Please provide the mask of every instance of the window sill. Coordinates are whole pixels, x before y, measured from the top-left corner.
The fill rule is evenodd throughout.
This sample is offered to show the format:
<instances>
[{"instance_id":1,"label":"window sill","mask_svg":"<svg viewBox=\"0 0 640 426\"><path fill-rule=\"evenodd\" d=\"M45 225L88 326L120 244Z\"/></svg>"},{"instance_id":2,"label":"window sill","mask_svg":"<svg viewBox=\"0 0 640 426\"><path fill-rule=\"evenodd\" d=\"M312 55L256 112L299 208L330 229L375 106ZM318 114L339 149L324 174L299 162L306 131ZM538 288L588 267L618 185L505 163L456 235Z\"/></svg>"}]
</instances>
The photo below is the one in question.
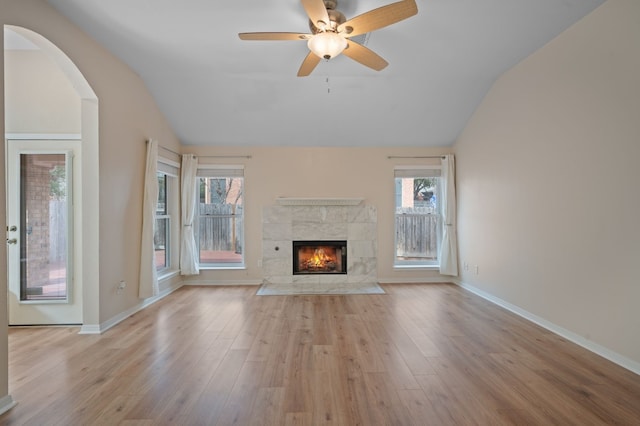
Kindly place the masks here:
<instances>
[{"instance_id":1,"label":"window sill","mask_svg":"<svg viewBox=\"0 0 640 426\"><path fill-rule=\"evenodd\" d=\"M180 271L179 270L175 270L171 269L173 270L167 270L158 272L158 282L162 281L167 280L174 277L178 275Z\"/></svg>"},{"instance_id":2,"label":"window sill","mask_svg":"<svg viewBox=\"0 0 640 426\"><path fill-rule=\"evenodd\" d=\"M201 270L245 270L246 266L244 264L240 265L200 265L199 268Z\"/></svg>"},{"instance_id":3,"label":"window sill","mask_svg":"<svg viewBox=\"0 0 640 426\"><path fill-rule=\"evenodd\" d=\"M393 268L395 270L439 270L439 265L420 265L416 264L416 265L407 264L405 265L394 265Z\"/></svg>"}]
</instances>

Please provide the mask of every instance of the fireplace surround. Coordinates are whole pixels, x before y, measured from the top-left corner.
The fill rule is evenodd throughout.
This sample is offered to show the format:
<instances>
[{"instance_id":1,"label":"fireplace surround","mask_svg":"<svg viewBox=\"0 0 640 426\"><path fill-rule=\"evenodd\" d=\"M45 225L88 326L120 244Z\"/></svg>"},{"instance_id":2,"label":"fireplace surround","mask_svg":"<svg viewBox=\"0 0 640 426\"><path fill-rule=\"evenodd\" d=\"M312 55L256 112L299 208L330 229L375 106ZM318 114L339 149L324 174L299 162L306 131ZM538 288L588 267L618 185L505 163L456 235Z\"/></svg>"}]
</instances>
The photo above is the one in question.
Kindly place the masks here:
<instances>
[{"instance_id":1,"label":"fireplace surround","mask_svg":"<svg viewBox=\"0 0 640 426\"><path fill-rule=\"evenodd\" d=\"M263 283L258 294L320 294L385 293L377 284L377 211L375 206L363 204L361 199L281 198L276 200L276 204L263 207L262 232L262 255ZM293 241L346 241L345 273L313 273L293 274Z\"/></svg>"}]
</instances>

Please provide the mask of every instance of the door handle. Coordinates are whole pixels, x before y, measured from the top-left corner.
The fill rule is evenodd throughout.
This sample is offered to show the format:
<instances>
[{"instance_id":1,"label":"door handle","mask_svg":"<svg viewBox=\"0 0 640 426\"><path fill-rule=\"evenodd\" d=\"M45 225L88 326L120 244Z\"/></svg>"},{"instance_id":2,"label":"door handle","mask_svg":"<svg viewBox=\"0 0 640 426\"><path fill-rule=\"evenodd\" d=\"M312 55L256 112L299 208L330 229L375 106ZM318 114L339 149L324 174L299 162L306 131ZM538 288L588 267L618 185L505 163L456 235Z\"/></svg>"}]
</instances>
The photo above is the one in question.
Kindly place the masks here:
<instances>
[{"instance_id":1,"label":"door handle","mask_svg":"<svg viewBox=\"0 0 640 426\"><path fill-rule=\"evenodd\" d=\"M17 226L13 225L15 226L12 226L8 227L8 231L10 232L14 232L17 231Z\"/></svg>"},{"instance_id":2,"label":"door handle","mask_svg":"<svg viewBox=\"0 0 640 426\"><path fill-rule=\"evenodd\" d=\"M15 238L11 238L13 239L7 239L7 243L10 244L17 244L17 239Z\"/></svg>"}]
</instances>

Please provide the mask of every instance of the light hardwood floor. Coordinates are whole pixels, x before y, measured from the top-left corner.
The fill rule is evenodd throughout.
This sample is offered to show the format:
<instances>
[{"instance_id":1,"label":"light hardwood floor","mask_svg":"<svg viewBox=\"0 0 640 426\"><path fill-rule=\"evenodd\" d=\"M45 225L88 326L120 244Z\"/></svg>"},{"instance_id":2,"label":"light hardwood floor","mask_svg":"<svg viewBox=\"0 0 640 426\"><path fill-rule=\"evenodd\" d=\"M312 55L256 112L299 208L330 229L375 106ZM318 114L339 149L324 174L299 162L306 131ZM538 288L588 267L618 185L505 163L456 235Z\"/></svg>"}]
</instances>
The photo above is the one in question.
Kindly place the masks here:
<instances>
[{"instance_id":1,"label":"light hardwood floor","mask_svg":"<svg viewBox=\"0 0 640 426\"><path fill-rule=\"evenodd\" d=\"M9 336L10 393L19 404L0 418L0 424L61 425L259 425L503 425L557 425L640 424L640 377L451 284L385 285L386 295L278 296L255 296L256 287L185 287L99 336L77 335L78 328L10 329Z\"/></svg>"}]
</instances>

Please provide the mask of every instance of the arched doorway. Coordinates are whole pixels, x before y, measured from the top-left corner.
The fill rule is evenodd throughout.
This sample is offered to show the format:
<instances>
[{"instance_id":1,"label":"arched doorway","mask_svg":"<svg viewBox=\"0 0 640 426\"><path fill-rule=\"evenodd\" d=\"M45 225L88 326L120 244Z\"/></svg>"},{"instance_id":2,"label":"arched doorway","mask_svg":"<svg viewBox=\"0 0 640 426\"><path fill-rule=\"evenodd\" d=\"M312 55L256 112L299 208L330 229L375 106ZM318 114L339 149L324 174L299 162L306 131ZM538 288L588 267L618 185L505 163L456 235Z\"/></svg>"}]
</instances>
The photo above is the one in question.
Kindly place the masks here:
<instances>
[{"instance_id":1,"label":"arched doorway","mask_svg":"<svg viewBox=\"0 0 640 426\"><path fill-rule=\"evenodd\" d=\"M8 268L9 292L9 317L12 324L84 324L97 324L98 308L98 219L98 103L96 95L78 69L62 51L39 34L24 28L6 25L5 30L5 137L8 146L6 162L8 199L7 222L9 259ZM68 192L68 205L62 207L69 228L64 228L52 211L58 208L62 185ZM59 240L64 233L68 238L61 250L67 249L66 259L53 249L54 240ZM58 192L52 191L55 184Z\"/></svg>"}]
</instances>

